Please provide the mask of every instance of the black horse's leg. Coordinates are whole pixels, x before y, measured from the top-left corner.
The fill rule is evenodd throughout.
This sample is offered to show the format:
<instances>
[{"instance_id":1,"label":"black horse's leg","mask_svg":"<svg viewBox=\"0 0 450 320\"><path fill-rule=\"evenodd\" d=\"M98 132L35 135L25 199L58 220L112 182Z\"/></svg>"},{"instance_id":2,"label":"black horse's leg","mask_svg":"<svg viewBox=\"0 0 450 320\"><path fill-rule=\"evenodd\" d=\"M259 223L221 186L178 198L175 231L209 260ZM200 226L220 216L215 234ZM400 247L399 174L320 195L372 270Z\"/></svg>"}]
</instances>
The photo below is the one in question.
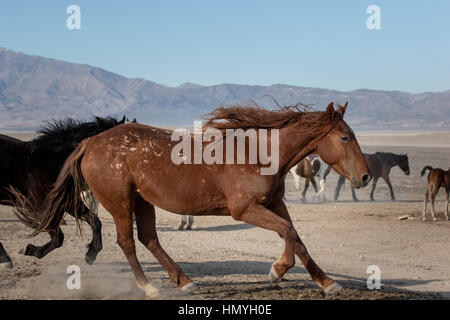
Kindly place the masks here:
<instances>
[{"instance_id":1,"label":"black horse's leg","mask_svg":"<svg viewBox=\"0 0 450 320\"><path fill-rule=\"evenodd\" d=\"M334 197L334 201L337 201L339 196L342 185L345 183L345 177L343 176L339 176L338 182L336 188Z\"/></svg>"},{"instance_id":2,"label":"black horse's leg","mask_svg":"<svg viewBox=\"0 0 450 320\"><path fill-rule=\"evenodd\" d=\"M9 269L11 269L13 266L12 262L8 254L4 248L1 242L0 243L0 270Z\"/></svg>"},{"instance_id":3,"label":"black horse's leg","mask_svg":"<svg viewBox=\"0 0 450 320\"><path fill-rule=\"evenodd\" d=\"M371 201L374 201L374 192L377 184L378 178L379 177L374 177L373 180L372 191L371 189L370 197Z\"/></svg>"},{"instance_id":4,"label":"black horse's leg","mask_svg":"<svg viewBox=\"0 0 450 320\"><path fill-rule=\"evenodd\" d=\"M383 177L385 181L388 186L390 191L391 199L392 201L396 201L392 186L390 181L389 176L385 176L387 177Z\"/></svg>"},{"instance_id":5,"label":"black horse's leg","mask_svg":"<svg viewBox=\"0 0 450 320\"><path fill-rule=\"evenodd\" d=\"M354 188L352 187L351 186L352 196L353 200L356 202L360 201L359 200L356 196L356 193Z\"/></svg>"},{"instance_id":6,"label":"black horse's leg","mask_svg":"<svg viewBox=\"0 0 450 320\"><path fill-rule=\"evenodd\" d=\"M102 225L97 215L92 213L87 206L83 206L83 209L80 215L81 219L89 224L92 230L93 234L92 240L88 246L88 250L85 256L85 260L90 266L94 263L98 254L102 249L102 236L101 231ZM68 212L69 214L73 216L73 212Z\"/></svg>"},{"instance_id":7,"label":"black horse's leg","mask_svg":"<svg viewBox=\"0 0 450 320\"><path fill-rule=\"evenodd\" d=\"M50 236L51 240L47 243L41 246L35 246L32 244L28 244L25 249L22 249L19 253L30 256L34 256L40 259L55 249L61 247L64 241L64 235L59 225L57 228L48 232Z\"/></svg>"}]
</instances>

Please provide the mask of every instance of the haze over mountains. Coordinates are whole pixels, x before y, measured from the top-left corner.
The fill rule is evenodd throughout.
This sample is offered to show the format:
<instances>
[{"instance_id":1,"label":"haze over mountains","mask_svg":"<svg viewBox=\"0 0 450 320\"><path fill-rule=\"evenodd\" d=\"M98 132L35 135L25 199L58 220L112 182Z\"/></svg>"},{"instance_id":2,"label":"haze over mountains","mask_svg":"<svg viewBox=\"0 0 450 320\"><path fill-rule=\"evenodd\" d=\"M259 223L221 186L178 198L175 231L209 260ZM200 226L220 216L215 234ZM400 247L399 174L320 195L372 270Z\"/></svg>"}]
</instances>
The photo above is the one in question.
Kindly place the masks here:
<instances>
[{"instance_id":1,"label":"haze over mountains","mask_svg":"<svg viewBox=\"0 0 450 320\"><path fill-rule=\"evenodd\" d=\"M146 80L137 78L131 79L91 66L71 63L19 53L5 48L0 48L0 130L33 130L42 125L43 121L63 118L68 116L81 119L88 119L93 115L105 116L110 115L136 117L140 123L169 126L192 126L194 120L209 112L221 104L227 105L246 101L253 99L270 108L274 107L274 102L265 95L273 96L281 105L298 103L315 104L315 108L322 110L331 100L341 104L349 100L349 108L345 118L353 128L361 130L422 130L426 129L443 130L450 129L450 91L413 94L397 91L387 91L362 89L346 92L332 90L284 85L259 86L224 84L212 86L203 86L187 83L177 87L169 87Z\"/></svg>"}]
</instances>

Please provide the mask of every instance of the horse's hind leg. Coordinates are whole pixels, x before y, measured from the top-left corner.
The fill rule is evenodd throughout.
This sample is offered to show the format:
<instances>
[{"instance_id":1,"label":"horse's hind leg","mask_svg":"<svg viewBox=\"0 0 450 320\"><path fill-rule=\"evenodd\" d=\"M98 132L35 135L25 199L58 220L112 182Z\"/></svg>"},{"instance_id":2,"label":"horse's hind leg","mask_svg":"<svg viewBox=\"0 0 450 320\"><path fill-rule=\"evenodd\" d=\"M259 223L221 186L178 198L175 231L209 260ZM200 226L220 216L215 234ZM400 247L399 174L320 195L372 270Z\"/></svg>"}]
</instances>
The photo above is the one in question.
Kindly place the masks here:
<instances>
[{"instance_id":1,"label":"horse's hind leg","mask_svg":"<svg viewBox=\"0 0 450 320\"><path fill-rule=\"evenodd\" d=\"M450 190L448 189L446 189L446 195L445 210L445 216L447 220L450 220L449 218L448 211L449 198L449 194Z\"/></svg>"},{"instance_id":2,"label":"horse's hind leg","mask_svg":"<svg viewBox=\"0 0 450 320\"><path fill-rule=\"evenodd\" d=\"M158 289L151 285L148 279L145 275L137 258L136 253L135 244L133 236L133 216L134 196L130 195L125 198L114 197L114 200L101 196L94 191L96 197L113 217L116 226L117 236L117 242L124 253L134 274L138 288L142 290L148 297L157 297L159 293Z\"/></svg>"},{"instance_id":3,"label":"horse's hind leg","mask_svg":"<svg viewBox=\"0 0 450 320\"><path fill-rule=\"evenodd\" d=\"M302 202L306 202L306 194L309 187L310 180L309 178L305 178L305 182L304 189L301 195L300 199Z\"/></svg>"},{"instance_id":4,"label":"horse's hind leg","mask_svg":"<svg viewBox=\"0 0 450 320\"><path fill-rule=\"evenodd\" d=\"M90 209L83 205L83 210L81 214L80 218L85 221L89 224L92 230L93 234L92 240L88 246L88 250L85 256L85 260L90 266L94 263L98 254L102 249L102 236L101 231L102 225L98 217L95 213L91 213ZM73 213L68 212L71 214Z\"/></svg>"},{"instance_id":5,"label":"horse's hind leg","mask_svg":"<svg viewBox=\"0 0 450 320\"><path fill-rule=\"evenodd\" d=\"M40 259L42 258L55 249L61 247L64 241L64 235L59 225L57 228L48 232L50 236L51 240L47 243L41 246L35 246L32 244L28 244L25 249L20 249L19 253L30 256L34 256Z\"/></svg>"},{"instance_id":6,"label":"horse's hind leg","mask_svg":"<svg viewBox=\"0 0 450 320\"><path fill-rule=\"evenodd\" d=\"M194 219L192 215L188 215L188 224L186 228L186 230L191 230L192 228L192 224L193 226Z\"/></svg>"},{"instance_id":7,"label":"horse's hind leg","mask_svg":"<svg viewBox=\"0 0 450 320\"><path fill-rule=\"evenodd\" d=\"M392 185L390 181L389 176L385 176L384 179L389 188L390 192L391 199L392 201L396 201L396 200L392 186Z\"/></svg>"},{"instance_id":8,"label":"horse's hind leg","mask_svg":"<svg viewBox=\"0 0 450 320\"><path fill-rule=\"evenodd\" d=\"M8 254L4 248L1 242L0 243L0 270L12 269L13 265L9 255Z\"/></svg>"},{"instance_id":9,"label":"horse's hind leg","mask_svg":"<svg viewBox=\"0 0 450 320\"><path fill-rule=\"evenodd\" d=\"M334 280L326 275L324 271L318 266L309 254L305 246L297 234L295 245L295 252L308 272L315 283L321 287L324 292L330 294L339 291L342 287ZM291 219L285 205L282 201L274 210L276 214L285 220L291 223Z\"/></svg>"},{"instance_id":10,"label":"horse's hind leg","mask_svg":"<svg viewBox=\"0 0 450 320\"><path fill-rule=\"evenodd\" d=\"M431 212L433 220L435 223L437 220L435 210L434 204L436 196L439 190L438 186L437 188L435 187L430 197L431 208Z\"/></svg>"},{"instance_id":11,"label":"horse's hind leg","mask_svg":"<svg viewBox=\"0 0 450 320\"><path fill-rule=\"evenodd\" d=\"M184 229L184 227L186 224L188 219L188 215L182 215L181 220L181 222L178 228L179 231L180 229L180 231Z\"/></svg>"},{"instance_id":12,"label":"horse's hind leg","mask_svg":"<svg viewBox=\"0 0 450 320\"><path fill-rule=\"evenodd\" d=\"M168 272L169 276L174 283L180 286L181 289L185 291L191 291L196 289L195 285L192 281L170 257L161 246L158 239L155 224L155 211L154 206L140 197L137 197L134 210L135 214L139 241L149 250L166 270Z\"/></svg>"},{"instance_id":13,"label":"horse's hind leg","mask_svg":"<svg viewBox=\"0 0 450 320\"><path fill-rule=\"evenodd\" d=\"M427 190L425 194L424 204L423 209L423 221L426 221L426 215L427 207L427 203L429 199L429 195L428 184L427 186Z\"/></svg>"}]
</instances>

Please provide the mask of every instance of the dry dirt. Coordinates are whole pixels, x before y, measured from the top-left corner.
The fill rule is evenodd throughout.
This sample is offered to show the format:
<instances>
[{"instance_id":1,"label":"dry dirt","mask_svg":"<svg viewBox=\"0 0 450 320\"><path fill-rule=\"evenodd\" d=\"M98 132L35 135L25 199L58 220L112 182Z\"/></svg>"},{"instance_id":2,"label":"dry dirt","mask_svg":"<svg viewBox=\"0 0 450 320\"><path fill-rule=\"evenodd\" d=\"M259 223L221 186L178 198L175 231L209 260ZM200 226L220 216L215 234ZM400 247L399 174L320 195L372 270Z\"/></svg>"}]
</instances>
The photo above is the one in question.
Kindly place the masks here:
<instances>
[{"instance_id":1,"label":"dry dirt","mask_svg":"<svg viewBox=\"0 0 450 320\"><path fill-rule=\"evenodd\" d=\"M406 177L397 167L392 170L391 178L398 201L390 202L387 186L380 180L375 194L376 202L369 202L369 188L356 191L361 202L353 203L348 183L344 188L339 202L312 203L312 193L308 192L308 204L299 203L290 175L286 180L287 194L287 205L296 228L313 258L329 275L340 281L345 289L333 296L324 297L299 262L285 277L285 281L274 284L270 283L268 274L271 264L281 255L284 243L275 233L235 221L228 217L197 217L192 231L177 231L180 216L159 210L157 224L161 243L168 253L199 286L199 292L187 296L171 284L166 273L155 259L141 244L137 242L137 251L144 270L154 284L162 290L165 299L408 299L431 299L450 298L450 221L444 221L442 201L437 202L439 222L432 222L428 212L428 221L422 222L421 215L426 179L419 174L424 165L449 168L450 146L446 134L433 136L433 148L422 147L428 135L416 135L405 142L404 135L368 135L360 137L363 152L388 151L409 154L411 175ZM65 236L64 245L40 260L17 253L28 243L42 244L48 240L47 234L31 239L27 236L31 231L18 222L10 208L2 206L0 210L0 240L13 259L13 270L0 271L0 299L143 299L143 295L136 287L132 273L124 256L116 243L114 225L108 213L101 209L104 248L94 265L90 266L84 262L84 254L91 235L89 228L84 226L84 238L76 235L74 219L67 217L67 225L62 226ZM81 268L81 290L66 289L67 267L74 264ZM367 268L370 264L380 267L382 286L380 290L367 290L366 283L368 277ZM338 176L332 172L327 181L327 198L331 201ZM397 220L401 215L413 215L409 220ZM442 190L437 199L443 200Z\"/></svg>"}]
</instances>

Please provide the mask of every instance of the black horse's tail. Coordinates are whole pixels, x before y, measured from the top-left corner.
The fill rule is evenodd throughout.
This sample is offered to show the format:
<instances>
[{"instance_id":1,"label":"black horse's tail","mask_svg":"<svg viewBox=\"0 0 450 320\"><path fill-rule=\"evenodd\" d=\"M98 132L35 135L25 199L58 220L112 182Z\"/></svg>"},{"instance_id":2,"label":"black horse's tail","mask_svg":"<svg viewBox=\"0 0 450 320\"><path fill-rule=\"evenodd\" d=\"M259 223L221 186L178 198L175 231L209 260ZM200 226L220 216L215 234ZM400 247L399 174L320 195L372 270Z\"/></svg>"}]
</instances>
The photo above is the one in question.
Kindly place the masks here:
<instances>
[{"instance_id":1,"label":"black horse's tail","mask_svg":"<svg viewBox=\"0 0 450 320\"><path fill-rule=\"evenodd\" d=\"M59 226L66 211L71 211L75 215L78 230L81 232L81 226L78 214L84 205L80 196L81 192L89 189L85 181L81 171L81 162L85 153L89 139L84 139L66 160L51 191L47 195L43 206L35 205L23 196L19 196L15 192L15 213L17 217L27 225L32 227L36 230L31 234L34 236L41 232L52 230Z\"/></svg>"},{"instance_id":2,"label":"black horse's tail","mask_svg":"<svg viewBox=\"0 0 450 320\"><path fill-rule=\"evenodd\" d=\"M424 167L421 172L421 176L423 176L427 170L431 170L430 171L434 169L432 167L427 165L427 166Z\"/></svg>"}]
</instances>

